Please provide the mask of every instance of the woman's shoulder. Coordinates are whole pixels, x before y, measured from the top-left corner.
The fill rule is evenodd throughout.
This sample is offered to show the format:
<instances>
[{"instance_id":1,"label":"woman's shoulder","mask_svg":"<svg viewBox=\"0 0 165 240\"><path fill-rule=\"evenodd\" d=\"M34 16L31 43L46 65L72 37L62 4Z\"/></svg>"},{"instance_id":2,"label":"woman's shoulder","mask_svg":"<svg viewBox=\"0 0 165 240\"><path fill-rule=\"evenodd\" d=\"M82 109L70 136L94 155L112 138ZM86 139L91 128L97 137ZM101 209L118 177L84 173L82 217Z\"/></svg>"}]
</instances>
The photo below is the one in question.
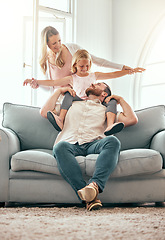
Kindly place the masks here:
<instances>
[{"instance_id":1,"label":"woman's shoulder","mask_svg":"<svg viewBox=\"0 0 165 240\"><path fill-rule=\"evenodd\" d=\"M64 44L63 44L69 51L72 55L77 51L77 50L82 49L78 44L72 43L66 43Z\"/></svg>"},{"instance_id":2,"label":"woman's shoulder","mask_svg":"<svg viewBox=\"0 0 165 240\"><path fill-rule=\"evenodd\" d=\"M50 50L49 52L48 50L47 56L48 62L54 65L55 65L55 59L56 57L54 53L52 53L54 52Z\"/></svg>"}]
</instances>

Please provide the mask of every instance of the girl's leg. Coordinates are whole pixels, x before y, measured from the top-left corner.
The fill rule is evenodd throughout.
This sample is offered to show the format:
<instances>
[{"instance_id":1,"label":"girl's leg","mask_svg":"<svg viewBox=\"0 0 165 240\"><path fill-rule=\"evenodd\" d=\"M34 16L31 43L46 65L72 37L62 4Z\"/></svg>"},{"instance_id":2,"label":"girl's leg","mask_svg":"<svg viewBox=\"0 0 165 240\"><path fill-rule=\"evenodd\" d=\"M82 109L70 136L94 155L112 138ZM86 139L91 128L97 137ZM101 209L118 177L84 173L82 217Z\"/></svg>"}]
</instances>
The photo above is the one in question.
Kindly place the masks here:
<instances>
[{"instance_id":1,"label":"girl's leg","mask_svg":"<svg viewBox=\"0 0 165 240\"><path fill-rule=\"evenodd\" d=\"M124 124L122 122L116 123L115 122L117 111L117 101L115 99L111 99L109 103L105 105L107 106L106 113L107 123L107 127L104 133L106 136L114 134L121 131L124 128Z\"/></svg>"},{"instance_id":2,"label":"girl's leg","mask_svg":"<svg viewBox=\"0 0 165 240\"><path fill-rule=\"evenodd\" d=\"M66 114L68 110L71 106L73 101L82 101L82 99L77 96L74 96L76 97L71 96L69 92L68 91L65 95L62 103L60 112L59 116L54 113L55 112L49 111L47 114L48 119L52 124L57 131L61 131L63 128L63 126Z\"/></svg>"}]
</instances>

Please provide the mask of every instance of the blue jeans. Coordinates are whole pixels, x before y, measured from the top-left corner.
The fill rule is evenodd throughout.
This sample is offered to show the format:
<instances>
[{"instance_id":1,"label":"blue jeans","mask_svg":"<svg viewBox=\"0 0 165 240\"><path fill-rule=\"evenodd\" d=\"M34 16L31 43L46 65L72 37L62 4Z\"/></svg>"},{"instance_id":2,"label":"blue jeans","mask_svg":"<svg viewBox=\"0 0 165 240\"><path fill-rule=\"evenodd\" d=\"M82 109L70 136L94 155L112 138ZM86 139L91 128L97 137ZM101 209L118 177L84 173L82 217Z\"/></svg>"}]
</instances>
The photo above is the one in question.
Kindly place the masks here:
<instances>
[{"instance_id":1,"label":"blue jeans","mask_svg":"<svg viewBox=\"0 0 165 240\"><path fill-rule=\"evenodd\" d=\"M96 182L99 187L99 192L102 192L109 177L116 167L120 150L120 141L114 136L108 136L102 139L80 145L78 143L74 144L71 144L67 142L60 142L54 146L53 151L55 159L56 158L59 170L64 179L68 182L77 194L77 191L87 185L83 178L81 170L79 165L75 157L78 156L85 156L89 154L99 154L99 155L96 161L94 174L93 175L89 182Z\"/></svg>"}]
</instances>

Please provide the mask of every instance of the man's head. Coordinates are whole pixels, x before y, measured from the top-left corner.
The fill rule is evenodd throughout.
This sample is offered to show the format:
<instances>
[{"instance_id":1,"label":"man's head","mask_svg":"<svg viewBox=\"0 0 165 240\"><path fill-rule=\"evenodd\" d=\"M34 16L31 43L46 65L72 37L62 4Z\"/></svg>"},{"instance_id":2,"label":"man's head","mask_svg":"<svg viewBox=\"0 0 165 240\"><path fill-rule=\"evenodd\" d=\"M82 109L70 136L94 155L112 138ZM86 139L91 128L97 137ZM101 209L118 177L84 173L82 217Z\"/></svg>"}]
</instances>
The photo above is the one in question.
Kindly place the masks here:
<instances>
[{"instance_id":1,"label":"man's head","mask_svg":"<svg viewBox=\"0 0 165 240\"><path fill-rule=\"evenodd\" d=\"M95 96L97 96L103 103L104 99L108 96L111 96L111 91L109 86L105 83L101 82L101 83L92 84L89 88L86 89L86 93L88 97L92 95Z\"/></svg>"}]
</instances>

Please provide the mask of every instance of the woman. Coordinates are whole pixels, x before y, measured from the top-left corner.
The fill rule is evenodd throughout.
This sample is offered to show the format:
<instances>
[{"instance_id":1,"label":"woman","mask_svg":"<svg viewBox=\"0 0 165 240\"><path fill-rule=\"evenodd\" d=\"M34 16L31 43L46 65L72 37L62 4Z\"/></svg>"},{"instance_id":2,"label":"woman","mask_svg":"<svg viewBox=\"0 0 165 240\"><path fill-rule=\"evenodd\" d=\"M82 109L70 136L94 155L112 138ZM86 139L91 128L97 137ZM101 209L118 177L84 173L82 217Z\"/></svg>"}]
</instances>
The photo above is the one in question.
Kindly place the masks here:
<instances>
[{"instance_id":1,"label":"woman","mask_svg":"<svg viewBox=\"0 0 165 240\"><path fill-rule=\"evenodd\" d=\"M41 34L41 50L40 65L43 72L46 76L47 79L56 80L72 74L71 71L71 67L72 57L75 52L79 49L81 49L81 47L76 44L72 43L68 44L62 44L59 32L53 27L49 26L45 28L44 28ZM122 70L131 69L131 68L124 65L113 63L107 60L91 55L92 59L92 62L97 65L103 67L112 68ZM37 88L38 86L34 79L33 84L33 88Z\"/></svg>"}]
</instances>

